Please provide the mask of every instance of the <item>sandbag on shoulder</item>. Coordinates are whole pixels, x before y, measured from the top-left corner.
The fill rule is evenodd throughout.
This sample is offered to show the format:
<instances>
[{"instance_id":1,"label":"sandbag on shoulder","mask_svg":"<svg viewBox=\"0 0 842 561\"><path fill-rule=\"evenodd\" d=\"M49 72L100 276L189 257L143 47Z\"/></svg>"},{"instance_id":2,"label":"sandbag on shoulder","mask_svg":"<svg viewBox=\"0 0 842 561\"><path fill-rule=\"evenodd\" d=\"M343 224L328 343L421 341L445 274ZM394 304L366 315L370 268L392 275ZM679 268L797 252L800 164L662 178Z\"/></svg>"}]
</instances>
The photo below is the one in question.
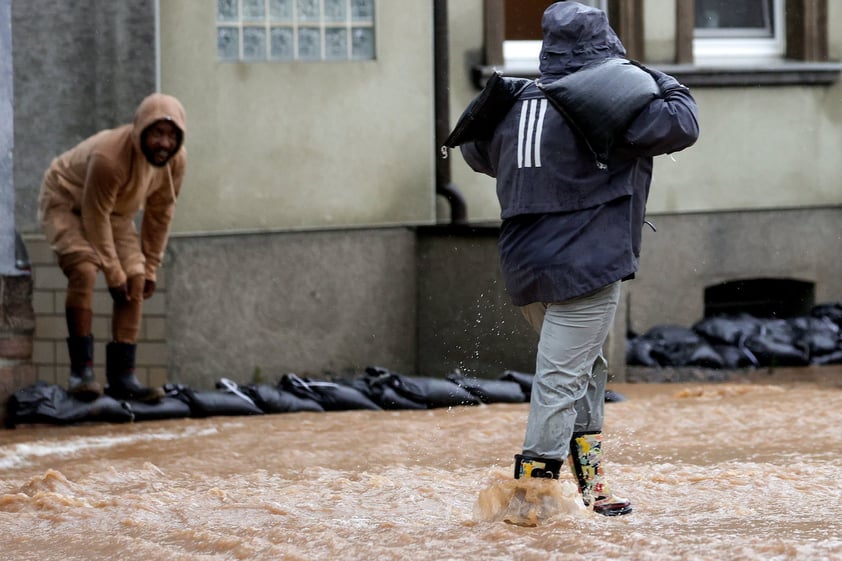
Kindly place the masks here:
<instances>
[{"instance_id":1,"label":"sandbag on shoulder","mask_svg":"<svg viewBox=\"0 0 842 561\"><path fill-rule=\"evenodd\" d=\"M129 422L133 420L132 412L125 407L123 403L104 395L92 402L85 402L73 398L60 386L39 381L34 384L17 391L10 398L7 405L6 425L10 428L22 424L53 424L62 425L86 422L103 422L114 423Z\"/></svg>"},{"instance_id":2,"label":"sandbag on shoulder","mask_svg":"<svg viewBox=\"0 0 842 561\"><path fill-rule=\"evenodd\" d=\"M523 89L531 83L529 79L506 77L494 72L486 83L482 91L471 101L458 120L453 130L444 142L444 146L452 148L471 141L486 140L490 138L499 123L512 107Z\"/></svg>"},{"instance_id":3,"label":"sandbag on shoulder","mask_svg":"<svg viewBox=\"0 0 842 561\"><path fill-rule=\"evenodd\" d=\"M315 400L326 411L363 410L380 410L383 409L358 390L352 387L332 382L315 380L300 377L295 374L284 374L279 383L279 387L301 397Z\"/></svg>"},{"instance_id":4,"label":"sandbag on shoulder","mask_svg":"<svg viewBox=\"0 0 842 561\"><path fill-rule=\"evenodd\" d=\"M537 84L555 108L563 114L584 140L595 156L599 167L607 166L611 150L618 136L626 130L633 120L646 105L662 93L653 76L638 65L624 58L610 58L586 65L577 71L548 83L541 82Z\"/></svg>"},{"instance_id":5,"label":"sandbag on shoulder","mask_svg":"<svg viewBox=\"0 0 842 561\"><path fill-rule=\"evenodd\" d=\"M519 383L511 380L500 380L482 379L475 377L468 377L458 370L446 375L446 379L469 391L472 394L480 399L484 403L521 403L525 401L525 395Z\"/></svg>"},{"instance_id":6,"label":"sandbag on shoulder","mask_svg":"<svg viewBox=\"0 0 842 561\"><path fill-rule=\"evenodd\" d=\"M249 384L239 387L245 394L252 398L256 405L262 409L265 413L285 413L309 411L312 412L323 412L324 408L319 403L313 399L302 397L267 384Z\"/></svg>"},{"instance_id":7,"label":"sandbag on shoulder","mask_svg":"<svg viewBox=\"0 0 842 561\"><path fill-rule=\"evenodd\" d=\"M203 390L195 390L186 385L174 384L167 384L163 386L167 395L181 400L189 405L192 417L255 415L263 414L262 410L254 404L252 400L243 398L243 396L227 391Z\"/></svg>"}]
</instances>

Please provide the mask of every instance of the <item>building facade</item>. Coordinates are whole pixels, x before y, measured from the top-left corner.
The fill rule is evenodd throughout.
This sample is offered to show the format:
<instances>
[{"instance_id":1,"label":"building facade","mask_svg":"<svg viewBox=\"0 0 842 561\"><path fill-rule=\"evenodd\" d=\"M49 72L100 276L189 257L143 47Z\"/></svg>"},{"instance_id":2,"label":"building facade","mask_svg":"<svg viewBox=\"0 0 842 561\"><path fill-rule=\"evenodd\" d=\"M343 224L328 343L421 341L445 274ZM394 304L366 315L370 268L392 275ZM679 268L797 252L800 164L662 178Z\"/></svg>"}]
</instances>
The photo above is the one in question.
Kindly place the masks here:
<instances>
[{"instance_id":1,"label":"building facade","mask_svg":"<svg viewBox=\"0 0 842 561\"><path fill-rule=\"evenodd\" d=\"M177 96L187 108L189 166L164 267L163 289L148 302L139 352L140 372L149 384L168 380L206 387L222 376L243 382L274 379L287 372L316 375L378 366L435 377L457 369L493 378L506 369L531 371L536 338L504 296L495 250L499 211L492 180L471 172L457 152L441 152L442 137L493 70L520 76L535 76L540 13L548 2L488 0L386 2L373 0L225 0L108 2L13 1L16 223L27 241L32 257L36 322L34 360L40 378L64 384L62 279L36 226L35 209L40 177L52 157L98 129L127 122L138 101L155 89ZM640 275L624 287L624 297L609 344L616 377L621 378L625 335L666 323L690 325L711 310L741 303L712 301L710 289L724 283L792 279L808 286L797 294L804 304L842 300L842 160L842 88L838 81L842 51L842 5L824 0L771 0L760 2L761 18L747 1L744 11L722 12L714 1L592 1L607 11L632 57L676 75L691 87L700 107L702 137L691 150L658 159L647 214L658 230L645 232ZM107 292L100 286L95 334L101 345L107 336Z\"/></svg>"}]
</instances>

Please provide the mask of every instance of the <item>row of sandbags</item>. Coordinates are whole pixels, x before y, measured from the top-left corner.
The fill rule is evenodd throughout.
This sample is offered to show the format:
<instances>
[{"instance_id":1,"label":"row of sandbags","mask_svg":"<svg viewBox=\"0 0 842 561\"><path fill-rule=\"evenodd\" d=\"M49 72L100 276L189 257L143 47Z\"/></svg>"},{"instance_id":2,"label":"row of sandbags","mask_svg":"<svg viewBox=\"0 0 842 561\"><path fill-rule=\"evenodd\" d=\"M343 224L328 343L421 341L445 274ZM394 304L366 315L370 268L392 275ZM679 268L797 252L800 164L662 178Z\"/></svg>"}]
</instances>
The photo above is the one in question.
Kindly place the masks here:
<instances>
[{"instance_id":1,"label":"row of sandbags","mask_svg":"<svg viewBox=\"0 0 842 561\"><path fill-rule=\"evenodd\" d=\"M780 366L796 366L836 364L842 363L842 303L814 305L809 315L787 319L759 318L746 314L705 318L688 328L674 325L656 326L642 335L628 337L626 364L653 367L678 367L687 366L717 369L735 369Z\"/></svg>"},{"instance_id":2,"label":"row of sandbags","mask_svg":"<svg viewBox=\"0 0 842 561\"><path fill-rule=\"evenodd\" d=\"M8 427L33 423L70 424L85 422L105 422L114 423L161 419L229 415L250 415L310 411L426 409L446 407L478 405L482 403L516 403L529 401L533 375L514 371L506 371L497 379L485 379L467 376L456 370L442 378L403 375L381 367L368 367L362 375L333 380L318 380L285 373L276 384L238 384L226 378L218 380L215 390L197 390L182 384L166 384L164 388L166 395L160 402L153 404L131 401L119 401L105 395L92 402L85 402L73 398L60 386L42 381L18 391L8 400L6 423Z\"/></svg>"}]
</instances>

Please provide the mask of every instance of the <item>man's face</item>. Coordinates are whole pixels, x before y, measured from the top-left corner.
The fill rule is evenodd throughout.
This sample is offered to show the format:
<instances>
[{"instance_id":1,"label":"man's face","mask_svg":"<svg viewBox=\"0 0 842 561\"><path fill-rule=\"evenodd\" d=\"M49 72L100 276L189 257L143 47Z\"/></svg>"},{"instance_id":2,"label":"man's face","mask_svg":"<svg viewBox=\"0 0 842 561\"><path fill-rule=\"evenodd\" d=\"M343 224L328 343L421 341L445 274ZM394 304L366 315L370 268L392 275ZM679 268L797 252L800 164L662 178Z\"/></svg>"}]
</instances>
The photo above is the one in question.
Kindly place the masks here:
<instances>
[{"instance_id":1,"label":"man's face","mask_svg":"<svg viewBox=\"0 0 842 561\"><path fill-rule=\"evenodd\" d=\"M175 154L179 147L180 143L180 132L176 126L170 121L162 120L155 123L147 128L143 133L141 140L141 148L148 161L153 165L159 167L164 166L171 157Z\"/></svg>"}]
</instances>

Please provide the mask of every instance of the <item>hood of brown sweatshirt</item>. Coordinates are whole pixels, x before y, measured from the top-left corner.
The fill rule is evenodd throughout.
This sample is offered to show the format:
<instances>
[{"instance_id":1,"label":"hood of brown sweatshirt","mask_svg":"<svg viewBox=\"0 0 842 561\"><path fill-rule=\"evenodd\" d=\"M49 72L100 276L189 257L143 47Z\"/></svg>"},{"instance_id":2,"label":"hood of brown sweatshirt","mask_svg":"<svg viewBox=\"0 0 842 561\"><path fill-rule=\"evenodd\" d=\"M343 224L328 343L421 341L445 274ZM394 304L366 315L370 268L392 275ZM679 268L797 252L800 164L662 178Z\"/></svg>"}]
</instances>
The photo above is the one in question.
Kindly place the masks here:
<instances>
[{"instance_id":1,"label":"hood of brown sweatshirt","mask_svg":"<svg viewBox=\"0 0 842 561\"><path fill-rule=\"evenodd\" d=\"M143 132L158 121L170 121L179 129L179 151L183 145L186 132L186 114L182 105L175 97L160 93L155 93L146 97L136 109L133 121L132 140L134 147L139 153L143 153L141 143Z\"/></svg>"}]
</instances>

